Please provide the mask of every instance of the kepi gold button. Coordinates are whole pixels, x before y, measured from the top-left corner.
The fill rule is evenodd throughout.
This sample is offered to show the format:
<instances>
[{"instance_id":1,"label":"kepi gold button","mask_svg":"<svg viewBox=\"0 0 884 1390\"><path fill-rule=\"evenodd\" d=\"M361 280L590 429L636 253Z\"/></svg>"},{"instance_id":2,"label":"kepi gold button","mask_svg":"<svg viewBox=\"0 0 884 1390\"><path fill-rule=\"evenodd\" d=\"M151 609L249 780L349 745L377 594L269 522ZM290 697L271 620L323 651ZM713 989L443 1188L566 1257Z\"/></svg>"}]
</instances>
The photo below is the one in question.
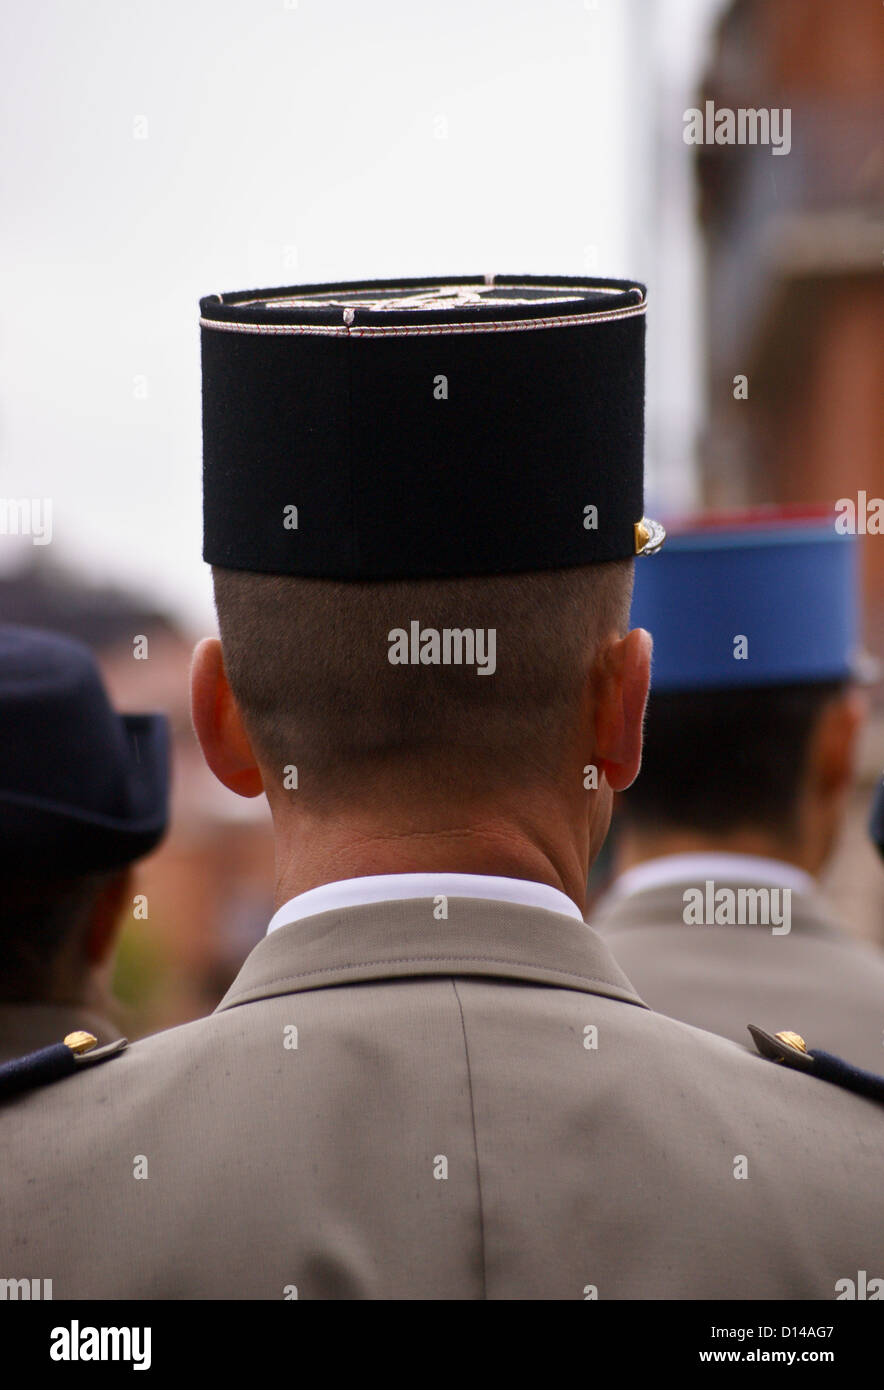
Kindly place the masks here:
<instances>
[{"instance_id":1,"label":"kepi gold button","mask_svg":"<svg viewBox=\"0 0 884 1390\"><path fill-rule=\"evenodd\" d=\"M658 522L645 516L641 521L634 524L634 542L636 555L648 555L656 553L662 545L666 536L665 528Z\"/></svg>"}]
</instances>

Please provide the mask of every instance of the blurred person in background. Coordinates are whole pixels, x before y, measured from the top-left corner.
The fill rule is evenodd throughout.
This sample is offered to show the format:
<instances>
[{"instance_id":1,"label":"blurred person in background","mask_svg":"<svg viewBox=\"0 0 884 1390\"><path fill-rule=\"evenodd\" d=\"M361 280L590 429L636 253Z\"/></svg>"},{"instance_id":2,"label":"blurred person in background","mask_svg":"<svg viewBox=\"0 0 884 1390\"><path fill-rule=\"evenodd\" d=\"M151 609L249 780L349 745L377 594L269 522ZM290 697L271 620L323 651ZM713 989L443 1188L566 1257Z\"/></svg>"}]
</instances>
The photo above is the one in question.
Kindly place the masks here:
<instances>
[{"instance_id":1,"label":"blurred person in background","mask_svg":"<svg viewBox=\"0 0 884 1390\"><path fill-rule=\"evenodd\" d=\"M117 711L161 710L168 721L172 762L167 833L160 847L139 869L138 888L143 901L136 916L129 907L119 935L113 975L113 990L120 1027L130 1040L203 1015L215 1007L260 934L260 924L272 909L272 840L267 806L242 800L225 791L210 774L200 754L189 712L189 675L193 641L175 616L146 592L91 580L41 549L10 573L0 575L0 610L8 622L59 632L90 647L111 701Z\"/></svg>"},{"instance_id":2,"label":"blurred person in background","mask_svg":"<svg viewBox=\"0 0 884 1390\"><path fill-rule=\"evenodd\" d=\"M122 919L131 911L135 886L131 867L160 844L168 821L169 749L167 722L161 714L117 714L109 703L96 662L85 645L54 633L6 624L0 628L0 857L3 871L0 892L0 1062L59 1043L70 1033L86 1032L101 1046L120 1036L106 1014L113 1013L110 982Z\"/></svg>"},{"instance_id":3,"label":"blurred person in background","mask_svg":"<svg viewBox=\"0 0 884 1390\"><path fill-rule=\"evenodd\" d=\"M717 510L766 506L832 508L855 534L862 591L863 646L884 663L884 542L876 532L884 494L881 442L884 432L884 277L882 273L884 57L880 40L881 8L868 5L834 6L826 0L728 0L715 14L702 78L689 106L717 112L778 112L790 121L791 150L779 158L763 143L721 143L715 138L691 146L703 258L702 320L705 420L698 440L696 489L671 503L670 512L696 505ZM858 938L884 947L884 878L866 833L869 803L884 760L884 686L871 691L854 781L844 812L845 830L825 872L826 884ZM682 370L681 360L667 348L673 381ZM671 479L677 481L683 456L676 445Z\"/></svg>"},{"instance_id":4,"label":"blurred person in background","mask_svg":"<svg viewBox=\"0 0 884 1390\"><path fill-rule=\"evenodd\" d=\"M617 879L591 916L646 1002L663 1013L745 1043L747 1021L774 1031L793 1029L811 1045L839 1053L856 1065L880 1070L884 1021L884 954L851 938L815 884L836 845L852 785L857 741L866 711L856 651L859 629L855 540L836 533L831 518L791 519L773 511L753 519L732 517L672 534L654 566L637 570L631 621L650 630L656 644L641 774L617 805Z\"/></svg>"}]
</instances>

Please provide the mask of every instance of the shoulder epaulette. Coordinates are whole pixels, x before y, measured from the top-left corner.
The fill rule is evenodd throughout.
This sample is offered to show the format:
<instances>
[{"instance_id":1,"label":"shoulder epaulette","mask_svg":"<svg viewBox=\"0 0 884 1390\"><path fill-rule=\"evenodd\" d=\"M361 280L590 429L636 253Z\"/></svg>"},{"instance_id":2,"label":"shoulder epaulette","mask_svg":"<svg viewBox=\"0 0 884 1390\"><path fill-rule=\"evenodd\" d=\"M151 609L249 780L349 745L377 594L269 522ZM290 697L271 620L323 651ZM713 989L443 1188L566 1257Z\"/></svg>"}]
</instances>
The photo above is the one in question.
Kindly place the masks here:
<instances>
[{"instance_id":1,"label":"shoulder epaulette","mask_svg":"<svg viewBox=\"0 0 884 1390\"><path fill-rule=\"evenodd\" d=\"M73 1074L78 1070L104 1060L124 1050L128 1044L125 1037L99 1047L96 1038L87 1032L79 1031L68 1034L62 1042L45 1047L0 1065L0 1100L56 1081Z\"/></svg>"},{"instance_id":2,"label":"shoulder epaulette","mask_svg":"<svg viewBox=\"0 0 884 1390\"><path fill-rule=\"evenodd\" d=\"M884 1076L864 1070L830 1053L816 1049L809 1049L801 1036L789 1030L772 1035L754 1025L747 1025L759 1053L771 1061L805 1072L818 1078L874 1100L884 1101Z\"/></svg>"}]
</instances>

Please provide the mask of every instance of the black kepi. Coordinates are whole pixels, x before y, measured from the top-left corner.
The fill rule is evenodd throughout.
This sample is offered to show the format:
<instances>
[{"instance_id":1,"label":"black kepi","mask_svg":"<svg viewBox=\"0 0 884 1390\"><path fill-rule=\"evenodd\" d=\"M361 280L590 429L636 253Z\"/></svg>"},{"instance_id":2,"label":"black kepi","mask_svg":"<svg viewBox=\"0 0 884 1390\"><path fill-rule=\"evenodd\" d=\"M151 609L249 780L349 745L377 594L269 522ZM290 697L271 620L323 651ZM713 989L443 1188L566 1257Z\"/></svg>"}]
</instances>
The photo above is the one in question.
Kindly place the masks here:
<instances>
[{"instance_id":1,"label":"black kepi","mask_svg":"<svg viewBox=\"0 0 884 1390\"><path fill-rule=\"evenodd\" d=\"M201 301L204 463L204 559L221 568L346 580L424 578L536 571L630 557L659 548L663 528L643 517L644 287L631 281L522 276L482 276L314 285L209 296Z\"/></svg>"}]
</instances>

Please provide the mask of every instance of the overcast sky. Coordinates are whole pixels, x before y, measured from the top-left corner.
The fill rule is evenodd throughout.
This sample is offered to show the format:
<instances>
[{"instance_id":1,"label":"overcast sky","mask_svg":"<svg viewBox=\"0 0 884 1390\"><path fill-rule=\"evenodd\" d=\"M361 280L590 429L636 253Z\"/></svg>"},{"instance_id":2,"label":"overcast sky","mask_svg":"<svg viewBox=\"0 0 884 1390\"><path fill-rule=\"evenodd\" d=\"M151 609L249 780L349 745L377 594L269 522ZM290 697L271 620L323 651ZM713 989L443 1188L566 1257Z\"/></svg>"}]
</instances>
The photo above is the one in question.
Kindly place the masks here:
<instances>
[{"instance_id":1,"label":"overcast sky","mask_svg":"<svg viewBox=\"0 0 884 1390\"><path fill-rule=\"evenodd\" d=\"M201 560L198 297L211 291L335 279L477 272L592 273L648 279L653 332L654 277L662 275L653 177L661 92L677 94L667 119L678 142L676 105L687 104L716 0L479 0L429 4L418 0L142 0L122 5L119 0L21 0L5 6L0 173L3 212L0 323L0 497L53 498L53 556L90 575L148 591L198 627L209 625L209 575ZM690 425L696 408L696 342L691 321L695 247L678 236L664 320L681 356L677 380L652 379L648 396L665 390L670 414ZM0 565L17 563L23 546L0 535ZM672 362L673 343L656 357Z\"/></svg>"}]
</instances>

